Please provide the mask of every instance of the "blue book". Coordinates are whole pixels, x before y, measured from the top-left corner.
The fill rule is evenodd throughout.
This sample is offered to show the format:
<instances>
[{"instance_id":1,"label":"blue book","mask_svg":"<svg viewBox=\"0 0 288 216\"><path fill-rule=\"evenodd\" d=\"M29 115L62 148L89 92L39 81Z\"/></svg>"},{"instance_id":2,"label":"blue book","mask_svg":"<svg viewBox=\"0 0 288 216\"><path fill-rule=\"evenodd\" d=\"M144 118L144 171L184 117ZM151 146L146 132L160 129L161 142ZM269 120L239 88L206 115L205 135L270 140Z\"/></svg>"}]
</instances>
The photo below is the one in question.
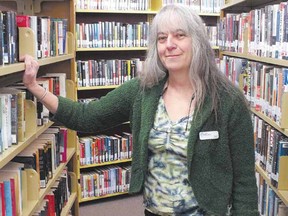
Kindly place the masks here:
<instances>
[{"instance_id":1,"label":"blue book","mask_svg":"<svg viewBox=\"0 0 288 216\"><path fill-rule=\"evenodd\" d=\"M280 138L280 139L278 143L278 150L277 159L276 170L277 175L279 175L280 157L287 156L288 156L288 140L285 140L284 138L284 140ZM278 188L278 185L277 186Z\"/></svg>"},{"instance_id":2,"label":"blue book","mask_svg":"<svg viewBox=\"0 0 288 216\"><path fill-rule=\"evenodd\" d=\"M288 156L288 140L280 140L279 143L278 153L278 157L284 156Z\"/></svg>"},{"instance_id":3,"label":"blue book","mask_svg":"<svg viewBox=\"0 0 288 216\"><path fill-rule=\"evenodd\" d=\"M4 184L5 201L6 215L7 216L13 216L12 213L12 201L11 186L10 180L6 180L3 182Z\"/></svg>"}]
</instances>

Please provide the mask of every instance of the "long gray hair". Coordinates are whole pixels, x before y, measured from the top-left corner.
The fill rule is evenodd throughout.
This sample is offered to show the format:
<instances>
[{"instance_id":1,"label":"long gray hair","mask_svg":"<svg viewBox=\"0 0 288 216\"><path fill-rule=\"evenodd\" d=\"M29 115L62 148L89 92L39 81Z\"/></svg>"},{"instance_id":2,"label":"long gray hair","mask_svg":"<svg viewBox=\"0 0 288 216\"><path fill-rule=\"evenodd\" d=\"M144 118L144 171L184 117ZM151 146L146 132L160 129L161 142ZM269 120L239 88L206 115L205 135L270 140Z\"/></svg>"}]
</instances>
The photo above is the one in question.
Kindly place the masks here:
<instances>
[{"instance_id":1,"label":"long gray hair","mask_svg":"<svg viewBox=\"0 0 288 216\"><path fill-rule=\"evenodd\" d=\"M234 89L228 79L219 70L215 61L215 57L213 49L211 47L204 23L200 16L189 7L178 4L164 6L154 18L150 28L149 41L147 57L144 63L143 71L140 74L141 85L144 89L149 88L155 85L167 75L168 71L160 61L157 51L157 33L163 28L173 31L180 29L187 33L192 39L192 56L189 75L191 83L192 83L196 90L196 110L199 110L203 105L206 95L209 95L212 99L212 110L216 111L217 109L219 94L219 89L221 86L229 92Z\"/></svg>"}]
</instances>

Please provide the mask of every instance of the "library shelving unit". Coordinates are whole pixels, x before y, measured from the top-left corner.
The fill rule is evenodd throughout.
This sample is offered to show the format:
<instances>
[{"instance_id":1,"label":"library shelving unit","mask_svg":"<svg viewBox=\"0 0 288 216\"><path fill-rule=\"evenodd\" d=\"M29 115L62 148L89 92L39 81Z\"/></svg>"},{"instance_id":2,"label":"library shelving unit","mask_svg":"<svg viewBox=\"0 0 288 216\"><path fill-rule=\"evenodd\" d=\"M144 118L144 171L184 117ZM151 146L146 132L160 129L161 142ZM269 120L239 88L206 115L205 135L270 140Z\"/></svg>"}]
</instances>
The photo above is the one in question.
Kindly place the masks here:
<instances>
[{"instance_id":1,"label":"library shelving unit","mask_svg":"<svg viewBox=\"0 0 288 216\"><path fill-rule=\"evenodd\" d=\"M77 89L77 99L99 98L120 85L124 80L115 83L90 85L80 84L79 79L83 78L85 77L79 77L79 71L77 68L79 61L97 60L99 62L109 60L114 61L120 59L123 65L124 60L129 62L137 58L139 62L144 58L147 47L142 44L140 46L140 41L127 45L128 42L123 38L122 42L119 42L119 38L114 37L115 45L105 45L105 41L111 36L111 32L103 32L103 38L96 38L100 41L102 39L103 44L99 45L99 42L90 46L83 42L88 35L84 33L78 28L86 29L82 25L94 24L96 23L100 25L105 29L113 27L118 28L118 32L113 30L113 35L118 34L123 34L127 25L132 26L139 32L145 28L143 23L149 23L162 5L160 0L155 1L151 1L150 7L145 9L139 10L128 8L124 10L116 9L116 7L112 9L106 5L105 9L95 9L91 6L87 5L81 5L80 1L76 1L76 11L75 15L76 27L75 33L76 37L76 61L75 80L78 84ZM79 189L79 194L82 194L83 190L81 187L81 174L95 169L103 169L115 165L129 165L131 161L131 157L123 159L95 164L83 165L79 165L78 179L80 180ZM80 203L88 201L101 199L113 196L127 194L127 190L124 192L109 193L105 195L84 197L79 196L79 201ZM124 124L109 133L117 133L121 135L122 131L130 132L129 123ZM81 134L79 134L79 139L81 138ZM80 38L81 34L85 35ZM119 31L121 27L122 32ZM104 131L103 134L107 134Z\"/></svg>"},{"instance_id":2,"label":"library shelving unit","mask_svg":"<svg viewBox=\"0 0 288 216\"><path fill-rule=\"evenodd\" d=\"M253 28L247 23L248 27L242 27L243 32L241 32L236 36L243 35L240 37L233 38L233 34L229 35L227 32L230 31L233 26L232 22L227 21L226 24L231 26L227 27L227 31L221 39L220 52L220 58L227 57L247 60L249 62L256 62L274 68L281 68L285 69L288 68L288 63L287 59L280 57L276 58L272 53L268 58L266 54L261 53L261 49L268 48L263 44L258 45L253 44L254 38L255 35L255 40L263 41L259 33L262 29L255 24L255 28ZM281 114L280 119L273 118L264 111L255 107L255 97L259 97L259 93L257 94L257 87L259 84L255 86L256 78L252 72L260 72L256 70L249 71L249 75L255 78L249 85L252 90L251 112L265 123L278 132L284 137L288 138L288 92L282 93L280 106L277 108L281 110ZM221 19L228 17L227 13L234 15L243 13L243 21L248 14L250 22L256 22L250 12L257 10L261 10L267 14L268 6L282 4L283 8L287 1L254 0L226 0L224 7L221 8ZM278 164L279 168L278 187L273 184L271 178L272 174L259 165L257 161L257 152L256 157L255 169L261 178L266 182L268 186L282 201L288 207L288 186L287 173L288 165L287 156L280 156ZM269 193L267 189L266 201L263 207L267 212L271 204L268 197ZM280 23L274 23L270 20L275 28L275 37L278 30L277 36L282 31L275 27ZM240 87L243 91L243 73L240 77ZM235 46L235 40L240 40L244 43L238 43L239 47ZM269 32L269 28L263 22L260 24L265 25L266 29L265 30ZM266 146L271 146L270 141L267 141ZM258 17L261 21L261 15L258 14ZM264 201L260 199L259 197L259 202ZM276 85L278 88L280 82ZM261 73L265 73L262 70ZM259 131L254 132L258 133Z\"/></svg>"},{"instance_id":3,"label":"library shelving unit","mask_svg":"<svg viewBox=\"0 0 288 216\"><path fill-rule=\"evenodd\" d=\"M39 76L43 76L47 72L51 73L56 72L67 73L66 87L67 97L76 100L75 88L76 88L71 71L74 72L75 56L74 22L73 18L74 10L74 4L73 0L37 0L33 1L27 0L0 0L0 11L14 11L18 14L25 15L45 16L68 19L67 34L67 44L68 48L65 54L56 56L38 59L39 65ZM54 184L61 175L64 169L68 169L68 174L71 180L71 186L70 195L67 202L61 212L61 215L79 215L78 186L76 174L77 172L77 165L76 134L73 130L68 130L67 137L67 162L60 164L53 174L53 178L50 178L45 188L40 188L39 173L32 169L28 169L22 172L22 179L25 183L22 182L23 190L27 199L23 200L23 206L22 215L27 216L32 215L41 206L41 202L45 199L45 195L49 193ZM0 170L12 160L16 156L24 150L43 133L50 127L54 125L53 121L37 127L37 109L36 104L29 100L25 100L24 112L25 114L25 136L23 141L17 143L17 145L13 145L0 154ZM25 67L24 62L16 62L18 63L4 65L0 66L0 87L6 87L22 81L22 78ZM33 53L33 45L37 40L35 34L31 34L31 30L28 28L19 29L19 48L25 53L29 54Z\"/></svg>"}]
</instances>

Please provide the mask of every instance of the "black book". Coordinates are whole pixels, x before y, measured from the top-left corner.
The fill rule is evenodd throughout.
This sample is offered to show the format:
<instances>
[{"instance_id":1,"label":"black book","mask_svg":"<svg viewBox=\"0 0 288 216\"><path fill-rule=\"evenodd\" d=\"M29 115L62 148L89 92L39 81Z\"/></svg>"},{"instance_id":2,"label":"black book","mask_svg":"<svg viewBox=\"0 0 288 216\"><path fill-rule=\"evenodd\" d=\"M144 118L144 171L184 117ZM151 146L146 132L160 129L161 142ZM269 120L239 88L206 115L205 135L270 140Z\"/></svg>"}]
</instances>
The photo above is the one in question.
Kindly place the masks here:
<instances>
[{"instance_id":1,"label":"black book","mask_svg":"<svg viewBox=\"0 0 288 216\"><path fill-rule=\"evenodd\" d=\"M3 63L6 64L10 64L12 60L11 59L11 43L12 45L11 36L11 16L11 12L9 11L4 11L2 12L3 16Z\"/></svg>"},{"instance_id":2,"label":"black book","mask_svg":"<svg viewBox=\"0 0 288 216\"><path fill-rule=\"evenodd\" d=\"M17 63L18 61L18 53L19 48L18 43L18 31L16 19L16 12L14 11L10 11L11 15L10 24L11 22L11 53L10 60L11 58L11 63Z\"/></svg>"},{"instance_id":3,"label":"black book","mask_svg":"<svg viewBox=\"0 0 288 216\"><path fill-rule=\"evenodd\" d=\"M3 45L4 47L3 34L3 27L4 29L3 24L4 26L3 21L3 14L0 10L0 33L1 31L0 38L0 65L3 65L4 64L3 59L3 50L4 52L3 48L4 49Z\"/></svg>"},{"instance_id":4,"label":"black book","mask_svg":"<svg viewBox=\"0 0 288 216\"><path fill-rule=\"evenodd\" d=\"M49 174L48 165L47 161L48 149L46 145L42 145L41 147L39 144L38 148L39 156L39 161L40 179L40 187L42 188L46 188L47 182L48 184Z\"/></svg>"}]
</instances>

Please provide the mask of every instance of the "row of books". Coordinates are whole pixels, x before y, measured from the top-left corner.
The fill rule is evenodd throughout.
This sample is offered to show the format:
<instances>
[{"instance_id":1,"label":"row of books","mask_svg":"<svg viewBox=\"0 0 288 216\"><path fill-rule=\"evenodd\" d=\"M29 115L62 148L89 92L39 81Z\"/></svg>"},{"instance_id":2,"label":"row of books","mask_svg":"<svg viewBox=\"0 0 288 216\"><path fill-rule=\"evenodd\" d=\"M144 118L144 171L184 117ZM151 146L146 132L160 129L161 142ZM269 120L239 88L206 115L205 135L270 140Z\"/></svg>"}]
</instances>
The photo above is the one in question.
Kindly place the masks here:
<instances>
[{"instance_id":1,"label":"row of books","mask_svg":"<svg viewBox=\"0 0 288 216\"><path fill-rule=\"evenodd\" d=\"M117 165L113 166L110 166L98 168L93 170L94 171L81 172L80 177L81 197L84 198L99 197L111 194L122 192L128 192L130 183L131 167L130 165Z\"/></svg>"},{"instance_id":2,"label":"row of books","mask_svg":"<svg viewBox=\"0 0 288 216\"><path fill-rule=\"evenodd\" d=\"M107 162L128 159L132 159L133 143L132 134L126 132L122 132L121 136L117 134L113 136L103 135L90 136L84 137L79 138L80 160L80 165L99 164Z\"/></svg>"},{"instance_id":3,"label":"row of books","mask_svg":"<svg viewBox=\"0 0 288 216\"><path fill-rule=\"evenodd\" d=\"M25 207L25 203L23 203L23 199L27 198L27 192L25 197L24 198L25 194L21 192L22 182L25 183L24 182L28 180L23 178L25 178L23 174L24 170L21 170L25 167L23 166L25 165L12 162L10 162L4 166L0 171L0 211L1 215L22 215L23 209Z\"/></svg>"},{"instance_id":4,"label":"row of books","mask_svg":"<svg viewBox=\"0 0 288 216\"><path fill-rule=\"evenodd\" d=\"M77 0L76 5L76 9L98 10L134 10L145 11L149 9L149 5L150 1L148 0L116 0L118 1L112 0Z\"/></svg>"},{"instance_id":5,"label":"row of books","mask_svg":"<svg viewBox=\"0 0 288 216\"><path fill-rule=\"evenodd\" d=\"M34 51L35 51L32 55L36 58L43 58L60 55L67 54L68 49L67 46L67 19L61 18L44 17L28 15L16 15L17 27L25 27L30 28L35 36L35 39L31 45L34 46ZM19 50L20 55L26 51ZM27 38L24 38L24 42L27 43ZM21 33L18 37L22 37ZM21 43L20 46L21 49Z\"/></svg>"},{"instance_id":6,"label":"row of books","mask_svg":"<svg viewBox=\"0 0 288 216\"><path fill-rule=\"evenodd\" d=\"M39 196L40 188L37 183L35 185L34 179L34 173L22 163L12 162L8 162L0 171L0 215L5 216L17 216L22 215L25 209L29 208L29 201L38 200ZM60 215L61 210L67 201L70 195L71 185L69 177L67 173L67 169L64 169L60 177L55 181L50 190L45 196L43 202L46 205L39 205L40 209L36 211L33 215L39 215L36 213L45 209L48 214L44 214L46 215L51 216ZM33 189L30 191L31 187Z\"/></svg>"},{"instance_id":7,"label":"row of books","mask_svg":"<svg viewBox=\"0 0 288 216\"><path fill-rule=\"evenodd\" d=\"M0 35L0 65L17 63L19 61L19 57L27 52L26 48L27 46L27 42L32 44L29 49L33 51L31 54L36 58L43 58L51 56L55 56L59 55L66 54L68 49L66 45L67 21L66 19L59 18L41 17L25 15L20 15L13 11L0 11L0 32L2 32ZM18 29L24 27L26 27L32 30L32 36L26 32L24 33ZM25 38L30 35L32 38Z\"/></svg>"},{"instance_id":8,"label":"row of books","mask_svg":"<svg viewBox=\"0 0 288 216\"><path fill-rule=\"evenodd\" d=\"M77 48L107 48L111 47L115 48L124 47L147 47L148 43L149 27L149 22L141 22L137 24L131 24L116 22L110 22L106 21L102 22L100 21L96 23L82 23L76 24L77 40ZM206 26L207 33L210 40L212 46L218 46L218 35L217 26Z\"/></svg>"},{"instance_id":9,"label":"row of books","mask_svg":"<svg viewBox=\"0 0 288 216\"><path fill-rule=\"evenodd\" d=\"M39 175L40 187L45 188L49 180L52 179L55 174L57 167L62 163L67 162L67 128L59 127L50 127L26 148L11 160L15 162L23 163L25 168L31 168L35 170Z\"/></svg>"},{"instance_id":10,"label":"row of books","mask_svg":"<svg viewBox=\"0 0 288 216\"><path fill-rule=\"evenodd\" d=\"M7 92L0 89L0 100L0 153L4 152L7 149L13 145L11 144L18 144L18 140L22 141L24 140L25 132L22 127L23 127L25 123L24 108L25 93L19 93L12 94L11 91Z\"/></svg>"},{"instance_id":11,"label":"row of books","mask_svg":"<svg viewBox=\"0 0 288 216\"><path fill-rule=\"evenodd\" d=\"M232 82L239 86L240 76L243 75L243 84L242 88L244 94L253 107L258 111L262 112L268 117L272 119L277 123L285 116L286 110L282 110L282 105L283 97L284 93L288 92L288 68L277 67L259 62L250 61L250 60L224 56L220 64L221 69Z\"/></svg>"},{"instance_id":12,"label":"row of books","mask_svg":"<svg viewBox=\"0 0 288 216\"><path fill-rule=\"evenodd\" d=\"M228 51L243 52L245 43L247 43L248 50L247 51L249 54L254 55L279 59L288 59L288 36L287 32L288 26L288 6L287 2L282 2L278 4L268 5L262 8L251 10L250 12L238 14L234 13L228 13L225 18L222 19L219 24L219 46ZM247 31L247 41L245 41L245 31Z\"/></svg>"},{"instance_id":13,"label":"row of books","mask_svg":"<svg viewBox=\"0 0 288 216\"><path fill-rule=\"evenodd\" d=\"M189 6L194 10L199 13L220 13L220 11L222 7L224 4L224 0L162 0L162 5L175 4L175 3L179 4L183 4Z\"/></svg>"},{"instance_id":14,"label":"row of books","mask_svg":"<svg viewBox=\"0 0 288 216\"><path fill-rule=\"evenodd\" d=\"M88 61L80 60L76 61L77 67L77 72L78 86L81 87L97 86L118 85L123 84L124 82L136 77L138 73L142 70L142 66L143 62L138 58L134 58L127 60L114 59L106 60L102 59L94 60L86 60Z\"/></svg>"},{"instance_id":15,"label":"row of books","mask_svg":"<svg viewBox=\"0 0 288 216\"><path fill-rule=\"evenodd\" d=\"M211 46L218 46L218 30L217 26L206 26L206 29L210 43Z\"/></svg>"},{"instance_id":16,"label":"row of books","mask_svg":"<svg viewBox=\"0 0 288 216\"><path fill-rule=\"evenodd\" d=\"M10 64L18 62L18 32L16 22L16 12L10 11L0 11L0 33L1 31L0 38L0 65L6 64Z\"/></svg>"},{"instance_id":17,"label":"row of books","mask_svg":"<svg viewBox=\"0 0 288 216\"><path fill-rule=\"evenodd\" d=\"M76 23L76 44L77 48L107 48L112 47L116 48L121 47L147 47L148 42L149 28L149 22L130 23L112 22L104 21L100 21L95 23Z\"/></svg>"},{"instance_id":18,"label":"row of books","mask_svg":"<svg viewBox=\"0 0 288 216\"><path fill-rule=\"evenodd\" d=\"M282 182L278 182L284 179L279 177L285 173L280 173L280 162L282 167L288 166L285 161L282 161L281 158L288 157L288 137L287 137L272 127L260 118L253 114L252 116L254 127L254 133L256 164L259 164L261 168L265 171L270 179L271 183L275 188L282 189L288 189L288 180L286 179Z\"/></svg>"},{"instance_id":19,"label":"row of books","mask_svg":"<svg viewBox=\"0 0 288 216\"><path fill-rule=\"evenodd\" d=\"M288 214L288 208L283 202L277 195L265 180L260 174L256 172L257 183L258 189L258 209L260 213L261 216L287 216Z\"/></svg>"},{"instance_id":20,"label":"row of books","mask_svg":"<svg viewBox=\"0 0 288 216\"><path fill-rule=\"evenodd\" d=\"M64 169L60 177L55 181L50 189L50 190L45 196L41 203L37 209L32 215L33 216L43 216L41 215L50 216L60 216L63 208L66 204L69 198L71 191L71 178L68 174L67 168L65 169Z\"/></svg>"},{"instance_id":21,"label":"row of books","mask_svg":"<svg viewBox=\"0 0 288 216\"><path fill-rule=\"evenodd\" d=\"M35 115L37 115L35 124L39 126L47 123L49 118L49 111L36 97L35 98L21 82L12 86L0 88L0 154L6 150L14 144L19 144L17 143L22 142L27 138L26 133L28 123L29 124L34 124L34 122L30 122L30 120L26 118L26 112L32 112L27 110L27 100L34 101L36 109ZM43 77L37 78L37 82L49 91L54 93L55 95L66 96L66 73L56 73L52 74L48 73Z\"/></svg>"}]
</instances>

